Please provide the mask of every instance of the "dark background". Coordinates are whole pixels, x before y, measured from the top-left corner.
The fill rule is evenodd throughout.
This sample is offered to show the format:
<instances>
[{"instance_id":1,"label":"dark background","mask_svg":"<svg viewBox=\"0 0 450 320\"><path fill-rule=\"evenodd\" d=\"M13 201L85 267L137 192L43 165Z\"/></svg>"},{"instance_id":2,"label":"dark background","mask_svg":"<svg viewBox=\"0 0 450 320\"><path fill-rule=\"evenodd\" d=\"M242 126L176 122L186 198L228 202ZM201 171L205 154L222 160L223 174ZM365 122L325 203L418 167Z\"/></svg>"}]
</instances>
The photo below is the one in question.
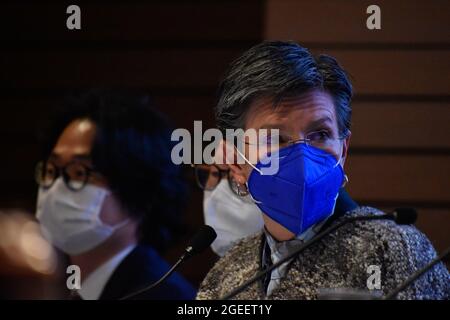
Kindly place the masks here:
<instances>
[{"instance_id":1,"label":"dark background","mask_svg":"<svg viewBox=\"0 0 450 320\"><path fill-rule=\"evenodd\" d=\"M449 31L450 1L376 1L382 11L382 30L369 31L365 25L369 1L290 1L122 1L1 2L0 7L0 120L0 144L2 155L0 159L0 208L21 208L34 212L36 188L33 178L34 166L39 156L37 132L48 124L50 110L68 94L92 87L114 87L137 88L152 95L158 107L172 119L175 126L192 129L194 120L202 120L204 128L215 126L212 113L217 85L228 64L245 50L264 39L296 40L316 53L325 52L335 56L353 77L355 92L351 150L346 167L350 180L348 189L357 201L386 210L400 206L413 206L420 212L418 227L426 233L439 251L450 244L450 36ZM186 218L190 235L203 223L201 193L190 178L191 193ZM180 271L197 285L215 261L210 251L187 263ZM81 8L81 30L67 30L66 25L66 7L77 3ZM183 241L166 255L173 262L184 246Z\"/></svg>"}]
</instances>

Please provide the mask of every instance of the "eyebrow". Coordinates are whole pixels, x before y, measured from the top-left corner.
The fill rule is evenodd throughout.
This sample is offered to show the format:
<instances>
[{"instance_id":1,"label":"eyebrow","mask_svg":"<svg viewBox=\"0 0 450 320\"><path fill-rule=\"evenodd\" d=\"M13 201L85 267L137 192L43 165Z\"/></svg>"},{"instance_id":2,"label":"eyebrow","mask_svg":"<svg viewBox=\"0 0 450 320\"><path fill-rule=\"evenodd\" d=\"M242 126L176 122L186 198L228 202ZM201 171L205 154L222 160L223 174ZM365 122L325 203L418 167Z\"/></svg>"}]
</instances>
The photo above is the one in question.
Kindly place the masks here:
<instances>
[{"instance_id":1,"label":"eyebrow","mask_svg":"<svg viewBox=\"0 0 450 320\"><path fill-rule=\"evenodd\" d=\"M333 121L329 116L325 116L325 117L320 118L311 122L308 124L306 129L305 132L309 132L309 131L318 127L321 125L328 123L331 124L333 123Z\"/></svg>"},{"instance_id":2,"label":"eyebrow","mask_svg":"<svg viewBox=\"0 0 450 320\"><path fill-rule=\"evenodd\" d=\"M286 131L286 127L281 123L277 124L265 124L261 126L258 130L265 129L271 130L272 129L276 129L280 131L281 132Z\"/></svg>"},{"instance_id":3,"label":"eyebrow","mask_svg":"<svg viewBox=\"0 0 450 320\"><path fill-rule=\"evenodd\" d=\"M332 118L328 116L324 116L309 123L306 128L305 132L307 132L320 126L320 125L327 124L333 124L333 122ZM259 129L277 129L281 132L283 132L287 131L285 126L281 123L277 123L279 124L266 124L262 125Z\"/></svg>"}]
</instances>

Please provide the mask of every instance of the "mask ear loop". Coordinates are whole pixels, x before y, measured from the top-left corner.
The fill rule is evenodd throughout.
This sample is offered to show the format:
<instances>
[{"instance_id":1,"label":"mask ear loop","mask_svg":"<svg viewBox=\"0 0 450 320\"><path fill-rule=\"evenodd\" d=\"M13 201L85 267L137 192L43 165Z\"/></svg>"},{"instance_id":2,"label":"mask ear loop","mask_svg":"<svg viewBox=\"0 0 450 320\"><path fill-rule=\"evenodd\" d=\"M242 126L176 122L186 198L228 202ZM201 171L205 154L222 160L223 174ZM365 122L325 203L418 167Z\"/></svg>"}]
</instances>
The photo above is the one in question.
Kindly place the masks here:
<instances>
[{"instance_id":1,"label":"mask ear loop","mask_svg":"<svg viewBox=\"0 0 450 320\"><path fill-rule=\"evenodd\" d=\"M343 157L342 158L343 154L343 143L342 146L340 156L336 163L333 167L334 168L336 168L339 164L340 166L340 163ZM342 185L341 188L344 188L349 182L348 176L347 176L344 171L344 180Z\"/></svg>"},{"instance_id":2,"label":"mask ear loop","mask_svg":"<svg viewBox=\"0 0 450 320\"><path fill-rule=\"evenodd\" d=\"M343 143L342 146L341 150L340 155L337 161L333 167L334 168L336 168L339 164L340 166L341 159L342 161L343 149Z\"/></svg>"},{"instance_id":3,"label":"mask ear loop","mask_svg":"<svg viewBox=\"0 0 450 320\"><path fill-rule=\"evenodd\" d=\"M111 226L107 225L112 228L113 232L123 227L129 223L131 222L130 218L126 218L126 219L114 225ZM105 225L104 222L103 224Z\"/></svg>"},{"instance_id":4,"label":"mask ear loop","mask_svg":"<svg viewBox=\"0 0 450 320\"><path fill-rule=\"evenodd\" d=\"M106 223L100 218L100 215L101 207L100 210L96 216L95 219L101 226L111 229L113 233L114 232L119 229L130 223L131 219L128 217L114 225L110 225ZM104 191L102 197L101 206L103 206L103 204L107 196L111 195L113 193L108 189L104 189Z\"/></svg>"},{"instance_id":5,"label":"mask ear loop","mask_svg":"<svg viewBox=\"0 0 450 320\"><path fill-rule=\"evenodd\" d=\"M260 174L262 175L262 171L254 166L239 150L236 146L235 148L237 152L250 166Z\"/></svg>"},{"instance_id":6,"label":"mask ear loop","mask_svg":"<svg viewBox=\"0 0 450 320\"><path fill-rule=\"evenodd\" d=\"M348 176L345 174L344 175L344 181L341 187L342 188L344 188L349 182Z\"/></svg>"},{"instance_id":7,"label":"mask ear loop","mask_svg":"<svg viewBox=\"0 0 450 320\"><path fill-rule=\"evenodd\" d=\"M246 194L244 195L240 193L239 188L240 184L238 183L237 182L238 191L238 195L241 196L250 196L250 197L253 202L261 204L262 202L255 199L253 197L249 191L249 188L248 183L246 180L245 185L247 190L248 190ZM238 148L235 147L236 150L239 155L255 170L260 174L262 175L262 174L261 170L255 167L238 149Z\"/></svg>"}]
</instances>

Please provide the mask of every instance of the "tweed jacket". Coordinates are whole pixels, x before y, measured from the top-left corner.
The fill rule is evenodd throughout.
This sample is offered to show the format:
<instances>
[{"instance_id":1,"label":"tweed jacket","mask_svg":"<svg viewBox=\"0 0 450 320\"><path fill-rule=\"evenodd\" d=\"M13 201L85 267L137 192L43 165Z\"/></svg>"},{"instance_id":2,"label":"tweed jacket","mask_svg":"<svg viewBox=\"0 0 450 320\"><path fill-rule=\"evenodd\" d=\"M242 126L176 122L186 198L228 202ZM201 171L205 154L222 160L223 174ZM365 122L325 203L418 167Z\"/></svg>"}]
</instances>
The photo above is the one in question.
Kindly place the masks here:
<instances>
[{"instance_id":1,"label":"tweed jacket","mask_svg":"<svg viewBox=\"0 0 450 320\"><path fill-rule=\"evenodd\" d=\"M380 294L386 294L395 288L415 272L436 257L436 252L426 236L413 226L397 224L390 220L369 220L349 223L339 228L308 248L290 263L287 273L277 288L267 297L261 281L256 282L235 297L237 299L317 299L322 289L347 289L369 292L368 284L371 273L369 266L376 266L380 272ZM199 288L197 299L218 299L245 282L261 270L262 247L264 242L264 233L259 233L240 241L221 258L209 272ZM400 299L450 299L450 274L443 263L439 263L396 297ZM379 210L369 207L358 207L332 222L338 224L345 217L378 214L383 214Z\"/></svg>"}]
</instances>

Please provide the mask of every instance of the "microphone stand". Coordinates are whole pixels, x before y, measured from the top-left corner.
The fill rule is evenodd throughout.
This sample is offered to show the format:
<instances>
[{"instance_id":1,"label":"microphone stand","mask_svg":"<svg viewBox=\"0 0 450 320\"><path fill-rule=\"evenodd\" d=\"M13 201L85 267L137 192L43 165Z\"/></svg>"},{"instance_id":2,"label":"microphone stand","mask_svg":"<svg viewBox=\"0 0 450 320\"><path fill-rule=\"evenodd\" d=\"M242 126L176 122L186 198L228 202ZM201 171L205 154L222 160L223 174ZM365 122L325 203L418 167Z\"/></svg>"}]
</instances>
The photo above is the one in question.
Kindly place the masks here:
<instances>
[{"instance_id":1,"label":"microphone stand","mask_svg":"<svg viewBox=\"0 0 450 320\"><path fill-rule=\"evenodd\" d=\"M136 296L142 293L152 289L159 285L166 279L176 270L179 265L196 254L202 251L208 247L216 239L217 235L213 228L205 224L197 233L193 238L189 246L185 250L183 254L173 266L157 281L149 285L138 290L128 294L117 300L125 300Z\"/></svg>"},{"instance_id":2,"label":"microphone stand","mask_svg":"<svg viewBox=\"0 0 450 320\"><path fill-rule=\"evenodd\" d=\"M120 298L119 300L126 300L147 291L152 289L157 286L161 283L173 273L176 269L184 260L184 256L183 256L165 273L163 277L162 277L157 281L148 286L141 289L135 292L133 292Z\"/></svg>"}]
</instances>

